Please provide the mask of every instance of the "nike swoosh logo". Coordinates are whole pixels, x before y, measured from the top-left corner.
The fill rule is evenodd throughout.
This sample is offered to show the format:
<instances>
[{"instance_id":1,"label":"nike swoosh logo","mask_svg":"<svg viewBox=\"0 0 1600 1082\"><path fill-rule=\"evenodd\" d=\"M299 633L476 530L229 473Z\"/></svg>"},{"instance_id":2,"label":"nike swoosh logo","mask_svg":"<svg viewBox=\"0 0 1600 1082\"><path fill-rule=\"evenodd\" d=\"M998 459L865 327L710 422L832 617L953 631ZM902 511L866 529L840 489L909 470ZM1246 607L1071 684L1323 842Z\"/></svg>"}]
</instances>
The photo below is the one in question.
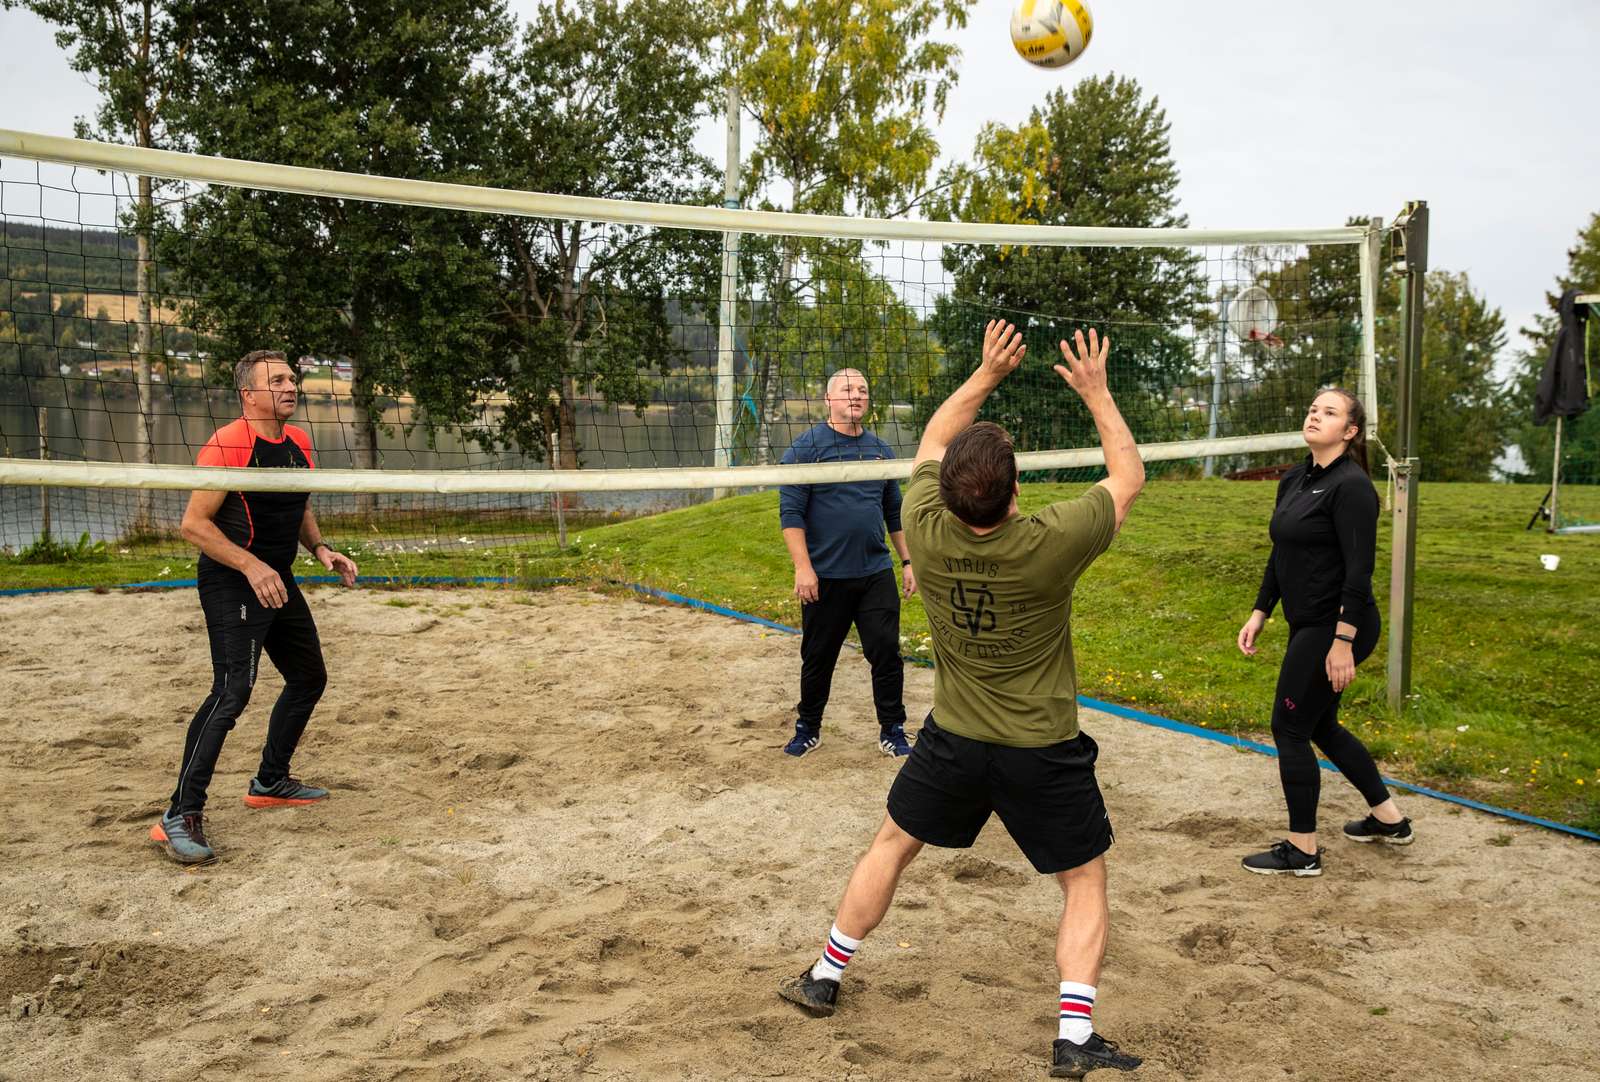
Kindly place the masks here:
<instances>
[{"instance_id":1,"label":"nike swoosh logo","mask_svg":"<svg viewBox=\"0 0 1600 1082\"><path fill-rule=\"evenodd\" d=\"M1315 490L1315 489L1311 491L1314 494L1319 494L1326 490Z\"/></svg>"}]
</instances>

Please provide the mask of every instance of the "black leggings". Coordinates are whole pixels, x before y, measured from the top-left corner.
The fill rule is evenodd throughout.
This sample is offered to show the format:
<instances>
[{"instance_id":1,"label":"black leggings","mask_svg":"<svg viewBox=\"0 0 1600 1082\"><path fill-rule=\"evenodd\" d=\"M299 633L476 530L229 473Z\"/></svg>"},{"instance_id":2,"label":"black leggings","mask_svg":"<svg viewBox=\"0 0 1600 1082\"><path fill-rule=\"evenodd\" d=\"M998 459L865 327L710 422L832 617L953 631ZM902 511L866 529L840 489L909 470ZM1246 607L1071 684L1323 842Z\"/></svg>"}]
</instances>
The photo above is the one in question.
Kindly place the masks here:
<instances>
[{"instance_id":1,"label":"black leggings","mask_svg":"<svg viewBox=\"0 0 1600 1082\"><path fill-rule=\"evenodd\" d=\"M267 787L287 776L291 757L327 682L318 633L304 597L289 570L279 569L288 597L284 607L272 610L261 605L240 574L221 583L203 580L199 590L209 638L213 676L211 691L190 722L177 786L172 795L170 811L175 815L201 811L225 738L250 700L263 649L284 678L284 687L272 709L257 777Z\"/></svg>"},{"instance_id":2,"label":"black leggings","mask_svg":"<svg viewBox=\"0 0 1600 1082\"><path fill-rule=\"evenodd\" d=\"M1341 694L1334 691L1324 668L1335 630L1334 624L1293 628L1280 671L1272 717L1272 733L1278 750L1280 775L1288 808L1290 833L1310 833L1316 830L1321 771L1311 744L1315 744L1374 808L1390 797L1373 759L1365 746L1336 720ZM1357 620L1353 657L1358 664L1372 653L1380 633L1380 621L1375 607Z\"/></svg>"}]
</instances>

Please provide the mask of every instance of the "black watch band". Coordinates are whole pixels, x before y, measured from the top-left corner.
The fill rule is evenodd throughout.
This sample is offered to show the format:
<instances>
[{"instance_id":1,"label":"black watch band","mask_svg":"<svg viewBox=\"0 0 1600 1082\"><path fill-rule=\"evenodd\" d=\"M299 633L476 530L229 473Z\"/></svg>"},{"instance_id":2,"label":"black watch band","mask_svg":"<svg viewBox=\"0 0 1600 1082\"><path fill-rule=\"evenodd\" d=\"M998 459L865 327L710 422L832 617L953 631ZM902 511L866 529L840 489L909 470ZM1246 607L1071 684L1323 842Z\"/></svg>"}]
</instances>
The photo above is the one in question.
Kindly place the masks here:
<instances>
[{"instance_id":1,"label":"black watch band","mask_svg":"<svg viewBox=\"0 0 1600 1082\"><path fill-rule=\"evenodd\" d=\"M911 565L911 560L908 558L902 560L902 567L905 567Z\"/></svg>"},{"instance_id":2,"label":"black watch band","mask_svg":"<svg viewBox=\"0 0 1600 1082\"><path fill-rule=\"evenodd\" d=\"M331 551L335 551L331 545L324 540L319 540L311 546L311 550L314 554L318 548L327 548Z\"/></svg>"},{"instance_id":3,"label":"black watch band","mask_svg":"<svg viewBox=\"0 0 1600 1082\"><path fill-rule=\"evenodd\" d=\"M1356 636L1340 634L1336 632L1335 639L1348 643L1353 644Z\"/></svg>"}]
</instances>

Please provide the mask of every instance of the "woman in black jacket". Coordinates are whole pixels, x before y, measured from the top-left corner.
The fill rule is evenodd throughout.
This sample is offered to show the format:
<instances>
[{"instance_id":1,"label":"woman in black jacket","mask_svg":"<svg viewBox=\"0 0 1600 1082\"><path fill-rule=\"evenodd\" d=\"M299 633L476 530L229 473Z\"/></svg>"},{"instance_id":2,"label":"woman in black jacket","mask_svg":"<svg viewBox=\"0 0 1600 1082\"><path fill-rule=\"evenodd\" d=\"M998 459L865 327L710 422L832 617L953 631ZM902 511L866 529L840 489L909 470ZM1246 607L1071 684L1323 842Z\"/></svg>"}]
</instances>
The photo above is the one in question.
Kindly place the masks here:
<instances>
[{"instance_id":1,"label":"woman in black jacket","mask_svg":"<svg viewBox=\"0 0 1600 1082\"><path fill-rule=\"evenodd\" d=\"M1321 875L1322 862L1315 835L1320 773L1313 742L1363 795L1371 809L1366 818L1345 824L1344 835L1354 841L1407 845L1415 838L1410 824L1395 805L1367 748L1336 720L1340 696L1377 643L1381 625L1371 585L1375 556L1378 497L1368 474L1364 406L1354 394L1336 387L1317 394L1301 429L1311 455L1281 479L1269 530L1273 545L1253 612L1238 633L1238 646L1247 656L1257 653L1257 638L1280 597L1291 633L1278 678L1271 724L1289 816L1289 838L1243 860L1245 869L1262 874Z\"/></svg>"}]
</instances>

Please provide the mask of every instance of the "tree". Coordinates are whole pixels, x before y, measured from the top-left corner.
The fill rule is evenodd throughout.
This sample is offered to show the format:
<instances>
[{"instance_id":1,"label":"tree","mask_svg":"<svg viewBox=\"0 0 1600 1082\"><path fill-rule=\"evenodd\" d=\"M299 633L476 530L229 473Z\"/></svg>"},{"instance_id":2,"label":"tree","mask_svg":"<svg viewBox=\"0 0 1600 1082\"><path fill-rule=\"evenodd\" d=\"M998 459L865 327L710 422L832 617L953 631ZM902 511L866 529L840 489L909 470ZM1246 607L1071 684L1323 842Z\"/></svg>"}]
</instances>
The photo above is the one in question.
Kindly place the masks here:
<instances>
[{"instance_id":1,"label":"tree","mask_svg":"<svg viewBox=\"0 0 1600 1082\"><path fill-rule=\"evenodd\" d=\"M1352 245L1312 245L1301 254L1249 248L1243 255L1263 268L1250 278L1273 296L1280 317L1276 333L1283 345L1246 344L1241 348L1242 380L1249 390L1224 405L1233 424L1254 432L1296 428L1317 392L1331 386L1359 389L1362 339L1358 252ZM1467 274L1435 268L1424 282L1423 335L1416 449L1426 481L1487 481L1506 440L1506 409L1493 366L1505 343L1503 317L1474 290ZM1393 432L1400 356L1402 277L1393 274L1380 283L1375 318L1380 437Z\"/></svg>"},{"instance_id":2,"label":"tree","mask_svg":"<svg viewBox=\"0 0 1600 1082\"><path fill-rule=\"evenodd\" d=\"M724 27L725 62L746 110L756 122L756 144L745 170L744 187L764 208L816 213L897 216L916 208L939 148L925 116L942 117L948 92L956 81L957 47L930 39L936 27L964 27L971 0L823 0L791 4L778 0L741 0L731 6ZM759 356L757 461L765 465L771 459L771 428L784 398L783 354L763 340L781 340L810 297L817 270L861 253L792 238L748 239L743 271L763 292L763 325L752 333L752 347ZM781 201L772 189L779 183L789 190Z\"/></svg>"},{"instance_id":3,"label":"tree","mask_svg":"<svg viewBox=\"0 0 1600 1082\"><path fill-rule=\"evenodd\" d=\"M1352 245L1309 245L1309 247L1246 246L1235 255L1241 283L1263 287L1273 299L1279 318L1273 335L1282 344L1240 343L1221 410L1231 432L1271 432L1297 429L1316 392L1331 385L1358 389L1363 342L1358 249ZM1381 341L1394 341L1397 317L1390 303L1399 295L1393 291L1380 297L1377 327ZM1382 390L1392 398L1392 381Z\"/></svg>"},{"instance_id":4,"label":"tree","mask_svg":"<svg viewBox=\"0 0 1600 1082\"><path fill-rule=\"evenodd\" d=\"M858 367L871 383L872 407L867 422L874 425L890 418L891 404L924 398L943 355L921 315L898 295L892 282L876 271L857 241L833 240L812 243L804 302L791 303L779 321L758 306L753 318L747 347L756 358L780 361L790 389L799 386L808 400L820 403L828 375L842 367ZM760 433L748 424L740 424L740 447L753 451Z\"/></svg>"},{"instance_id":5,"label":"tree","mask_svg":"<svg viewBox=\"0 0 1600 1082\"><path fill-rule=\"evenodd\" d=\"M500 186L590 197L704 205L713 200L712 164L691 145L695 126L707 112L715 85L707 60L712 35L707 9L695 4L625 6L618 0L571 6L556 0L542 4L518 41L496 51L494 80L501 89L487 161L490 182ZM490 385L506 401L500 428L486 437L541 457L549 450L559 469L579 466L575 403L581 391L596 388L606 402L644 410L651 392L645 374L675 357L668 300L704 305L715 294L718 236L665 229L507 216L492 222L491 243L501 269L495 313L499 329ZM624 23L631 28L626 38L613 31Z\"/></svg>"},{"instance_id":6,"label":"tree","mask_svg":"<svg viewBox=\"0 0 1600 1082\"><path fill-rule=\"evenodd\" d=\"M954 362L920 410L923 424L941 398L967 377L988 319L1000 316L1023 325L1034 361L990 398L987 415L1008 426L1021 449L1079 445L1093 431L1090 418L1073 396L1059 394L1058 379L1043 362L1055 351L1055 342L1075 328L1092 324L1113 338L1115 389L1137 437L1172 437L1183 418L1166 404L1169 393L1193 372L1195 359L1185 326L1204 326L1208 318L1205 274L1199 257L1183 249L1120 247L1088 248L953 245L946 249L945 265L955 278L952 292L938 300L931 325ZM1112 75L1079 81L1070 92L1057 90L1016 129L990 123L979 135L971 163L950 167L942 177L946 192L933 203L933 215L958 221L1130 227L1182 227L1188 220L1177 209L1178 170L1172 158L1165 114L1156 98L1146 101L1137 81Z\"/></svg>"},{"instance_id":7,"label":"tree","mask_svg":"<svg viewBox=\"0 0 1600 1082\"><path fill-rule=\"evenodd\" d=\"M358 469L377 466L377 428L384 394L414 398L413 421L430 426L473 420L490 366L495 267L482 216L351 200L317 199L258 190L212 187L187 200L181 220L163 235L163 255L193 299L186 305L211 350L225 361L269 344L300 354L344 357L350 360L357 439L351 455ZM511 31L501 6L468 0L248 0L242 4L209 7L197 26L197 88L175 119L200 153L426 180L472 180L487 137L494 83L483 62Z\"/></svg>"},{"instance_id":8,"label":"tree","mask_svg":"<svg viewBox=\"0 0 1600 1082\"><path fill-rule=\"evenodd\" d=\"M1474 290L1467 274L1437 268L1427 273L1424 285L1423 337L1419 384L1419 416L1416 447L1425 481L1487 481L1506 441L1509 408L1493 367L1506 342L1503 316ZM1392 418L1399 361L1401 277L1392 276L1381 292L1377 340L1380 404Z\"/></svg>"},{"instance_id":9,"label":"tree","mask_svg":"<svg viewBox=\"0 0 1600 1082\"><path fill-rule=\"evenodd\" d=\"M1519 480L1548 482L1554 451L1554 424L1536 425L1533 419L1534 396L1538 380L1548 359L1558 329L1556 312L1560 294L1570 288L1600 292L1600 213L1594 213L1581 231L1574 246L1569 250L1566 270L1556 278L1556 289L1545 296L1550 311L1538 317L1533 326L1521 329L1527 344L1514 375L1507 386L1514 417L1511 427L1511 442L1521 451L1524 471L1514 475ZM1594 401L1593 392L1599 388L1591 386L1591 408L1581 416L1562 423L1563 482L1600 483L1600 404Z\"/></svg>"},{"instance_id":10,"label":"tree","mask_svg":"<svg viewBox=\"0 0 1600 1082\"><path fill-rule=\"evenodd\" d=\"M193 34L197 8L193 0L0 0L0 8L22 7L59 28L54 38L61 49L69 52L71 69L91 76L102 99L93 124L80 117L76 124L77 136L150 148L184 149L184 141L171 130L169 108L186 97L194 87ZM137 461L153 462L149 420L151 413L151 365L153 353L151 298L156 289L151 236L156 222L155 181L143 175L136 177L137 190L130 217L136 239L135 284L137 304L134 370L138 401L135 435ZM152 503L149 492L140 490L133 532L150 527Z\"/></svg>"}]
</instances>

